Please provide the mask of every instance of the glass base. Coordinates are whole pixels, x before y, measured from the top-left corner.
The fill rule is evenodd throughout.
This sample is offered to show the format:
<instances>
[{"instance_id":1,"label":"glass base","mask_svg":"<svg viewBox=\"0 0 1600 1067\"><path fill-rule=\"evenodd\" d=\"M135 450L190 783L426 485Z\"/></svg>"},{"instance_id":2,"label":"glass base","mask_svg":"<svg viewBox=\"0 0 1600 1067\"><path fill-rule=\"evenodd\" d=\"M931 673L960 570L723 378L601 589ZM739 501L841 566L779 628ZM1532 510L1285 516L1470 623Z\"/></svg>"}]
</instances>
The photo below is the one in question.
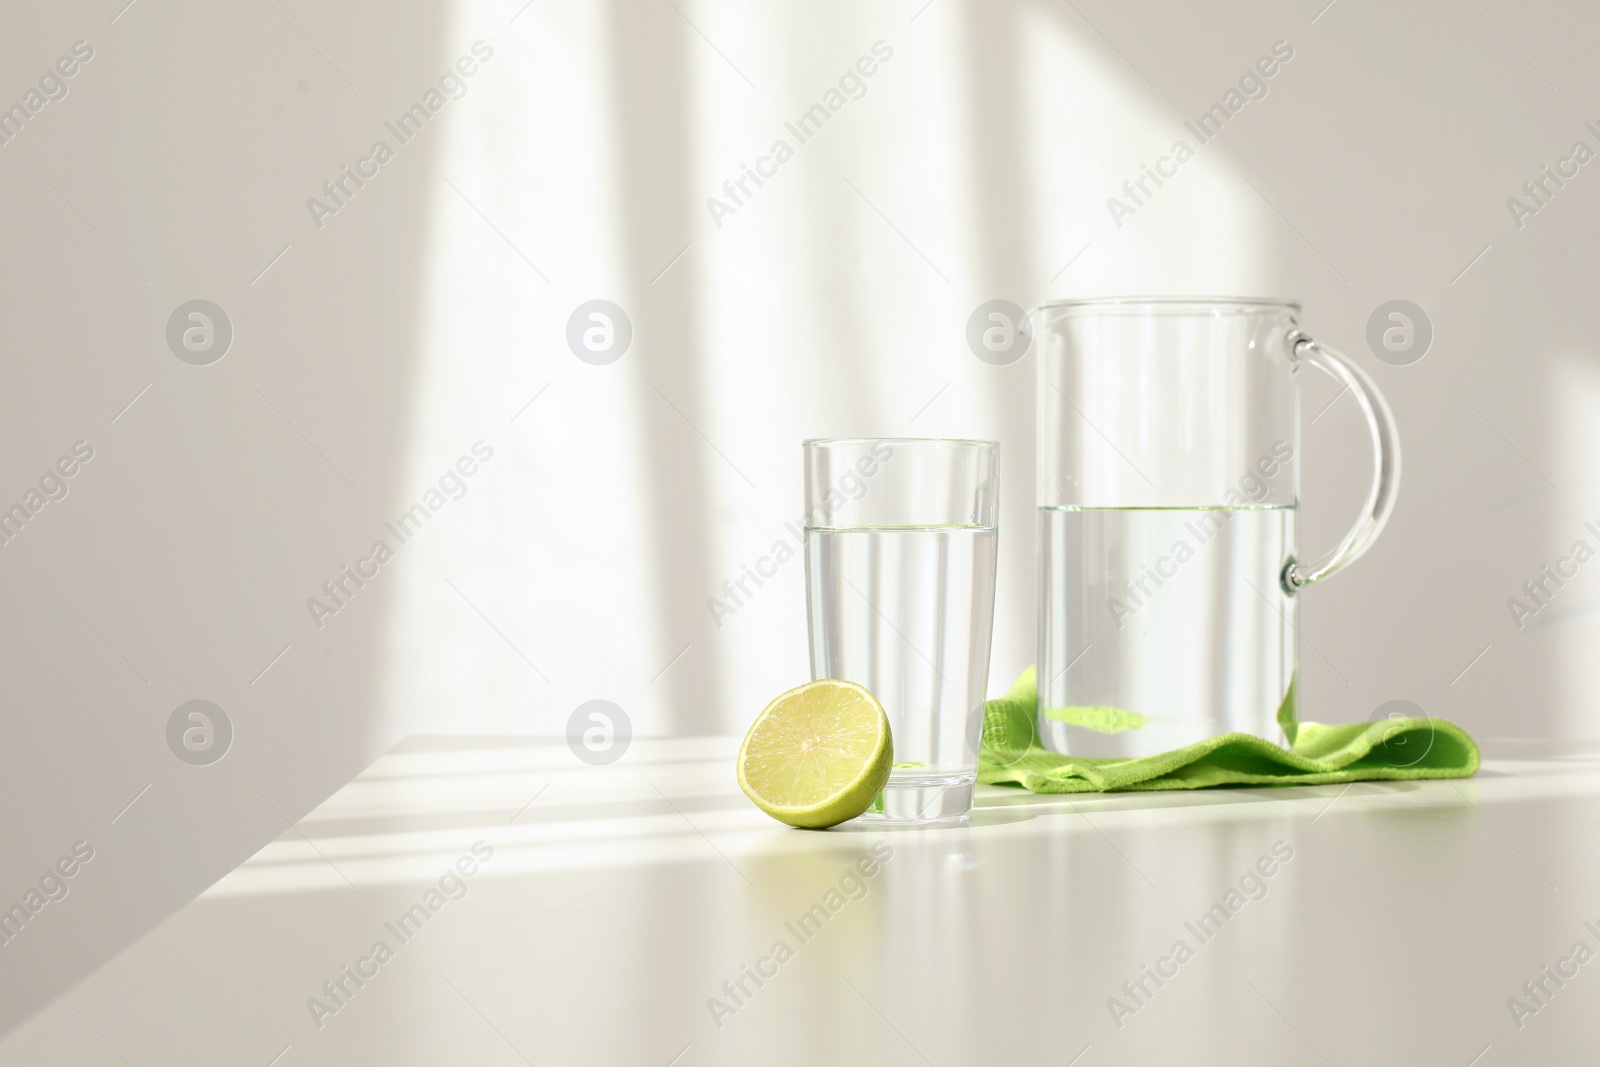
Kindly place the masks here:
<instances>
[{"instance_id":1,"label":"glass base","mask_svg":"<svg viewBox=\"0 0 1600 1067\"><path fill-rule=\"evenodd\" d=\"M884 824L906 824L949 823L964 820L971 812L975 786L975 773L969 774L907 777L893 776L869 809L860 816L861 820Z\"/></svg>"}]
</instances>

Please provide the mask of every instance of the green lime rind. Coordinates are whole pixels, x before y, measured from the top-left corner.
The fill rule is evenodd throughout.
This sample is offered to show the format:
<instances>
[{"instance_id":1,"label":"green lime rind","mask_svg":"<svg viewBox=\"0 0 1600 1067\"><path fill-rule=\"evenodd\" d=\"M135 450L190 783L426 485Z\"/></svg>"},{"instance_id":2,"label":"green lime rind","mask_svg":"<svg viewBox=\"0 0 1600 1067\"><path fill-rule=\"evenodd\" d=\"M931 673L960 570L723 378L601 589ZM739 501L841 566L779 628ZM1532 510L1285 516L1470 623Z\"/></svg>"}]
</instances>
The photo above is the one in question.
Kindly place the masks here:
<instances>
[{"instance_id":1,"label":"green lime rind","mask_svg":"<svg viewBox=\"0 0 1600 1067\"><path fill-rule=\"evenodd\" d=\"M759 809L780 822L800 828L823 829L853 819L869 809L887 782L892 769L893 743L888 719L878 700L862 686L838 680L819 680L789 690L772 701L753 722L741 746L736 767L739 787Z\"/></svg>"}]
</instances>

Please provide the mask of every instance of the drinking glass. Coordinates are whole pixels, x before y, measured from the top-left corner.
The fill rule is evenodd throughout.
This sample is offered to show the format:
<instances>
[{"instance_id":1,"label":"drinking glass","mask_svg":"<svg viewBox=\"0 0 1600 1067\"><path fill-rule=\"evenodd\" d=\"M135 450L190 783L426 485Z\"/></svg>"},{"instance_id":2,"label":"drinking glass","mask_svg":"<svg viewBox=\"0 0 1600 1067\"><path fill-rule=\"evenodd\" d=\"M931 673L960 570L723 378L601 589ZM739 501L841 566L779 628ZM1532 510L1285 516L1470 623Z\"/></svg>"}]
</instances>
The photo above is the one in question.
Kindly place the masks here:
<instances>
[{"instance_id":1,"label":"drinking glass","mask_svg":"<svg viewBox=\"0 0 1600 1067\"><path fill-rule=\"evenodd\" d=\"M813 679L842 679L863 685L883 704L891 725L895 762L888 784L865 817L906 823L963 819L971 809L991 639L997 551L998 442L920 439L843 439L804 441L806 496L805 542L811 667Z\"/></svg>"},{"instance_id":2,"label":"drinking glass","mask_svg":"<svg viewBox=\"0 0 1600 1067\"><path fill-rule=\"evenodd\" d=\"M1087 756L1144 756L1236 731L1292 744L1296 710L1298 592L1360 557L1379 534L1395 502L1400 462L1396 425L1382 396L1359 366L1299 330L1297 304L1270 300L1195 297L1091 300L1047 304L1033 315L1041 345L1038 374L1039 728L1043 742L1054 751ZM1326 373L1351 393L1365 415L1372 448L1372 484L1357 523L1334 549L1311 565L1298 560L1297 517L1300 445L1299 370L1308 365Z\"/></svg>"}]
</instances>

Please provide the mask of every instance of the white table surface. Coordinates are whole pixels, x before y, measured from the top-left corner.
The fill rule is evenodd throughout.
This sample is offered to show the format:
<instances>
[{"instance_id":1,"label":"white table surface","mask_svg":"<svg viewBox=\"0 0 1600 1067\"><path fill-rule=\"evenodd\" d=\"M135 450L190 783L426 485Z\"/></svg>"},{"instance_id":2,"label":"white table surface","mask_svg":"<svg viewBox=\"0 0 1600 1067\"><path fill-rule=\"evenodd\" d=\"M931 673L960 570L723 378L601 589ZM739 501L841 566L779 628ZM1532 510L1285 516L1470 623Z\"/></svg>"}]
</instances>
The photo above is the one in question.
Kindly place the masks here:
<instances>
[{"instance_id":1,"label":"white table surface","mask_svg":"<svg viewBox=\"0 0 1600 1067\"><path fill-rule=\"evenodd\" d=\"M1600 960L1586 963L1519 1026L1506 1002L1583 942L1599 952L1600 848L1600 760L1490 760L1474 781L1051 798L984 786L970 826L922 831L793 831L750 807L732 782L733 739L637 740L618 764L598 769L578 764L561 740L413 738L383 757L284 835L138 942L0 1040L0 1063L97 1065L608 1064L1049 1064L1494 1065L1600 1062ZM403 944L388 927L478 841L493 854ZM1294 851L1206 943L1188 928L1278 844ZM354 993L318 1026L306 1002L383 940L394 953ZM793 952L773 975L736 1002L722 990L783 940ZM880 844L893 853L853 894L828 898L848 869ZM1135 1001L1121 989L1147 964L1176 972ZM838 907L804 942L789 927L817 903ZM1179 939L1193 952L1184 963L1161 962ZM1114 1020L1109 998L1139 1009ZM736 1010L712 1016L711 997Z\"/></svg>"}]
</instances>

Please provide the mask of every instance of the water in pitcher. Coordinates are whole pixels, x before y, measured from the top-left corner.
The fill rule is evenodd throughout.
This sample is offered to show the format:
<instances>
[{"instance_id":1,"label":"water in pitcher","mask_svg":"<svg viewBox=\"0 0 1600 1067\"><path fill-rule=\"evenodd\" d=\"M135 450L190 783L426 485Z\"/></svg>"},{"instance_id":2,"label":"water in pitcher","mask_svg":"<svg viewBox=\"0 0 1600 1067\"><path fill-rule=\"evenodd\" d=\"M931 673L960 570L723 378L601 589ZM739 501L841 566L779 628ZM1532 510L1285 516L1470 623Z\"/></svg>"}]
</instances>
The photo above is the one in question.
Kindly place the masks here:
<instances>
[{"instance_id":1,"label":"water in pitcher","mask_svg":"<svg viewBox=\"0 0 1600 1067\"><path fill-rule=\"evenodd\" d=\"M1295 601L1280 586L1282 569L1295 551L1296 511L1292 506L1231 508L1039 509L1040 602L1038 671L1041 733L1054 749L1084 756L1141 756L1162 752L1224 733L1242 731L1282 740L1275 720L1291 688L1295 666Z\"/></svg>"},{"instance_id":2,"label":"water in pitcher","mask_svg":"<svg viewBox=\"0 0 1600 1067\"><path fill-rule=\"evenodd\" d=\"M974 730L985 696L988 650L992 627L997 529L992 526L935 526L806 530L813 677L849 680L867 687L882 702L891 723L895 765L884 797L907 810L868 812L898 819L935 819L943 809L963 815L970 805L975 771Z\"/></svg>"}]
</instances>

